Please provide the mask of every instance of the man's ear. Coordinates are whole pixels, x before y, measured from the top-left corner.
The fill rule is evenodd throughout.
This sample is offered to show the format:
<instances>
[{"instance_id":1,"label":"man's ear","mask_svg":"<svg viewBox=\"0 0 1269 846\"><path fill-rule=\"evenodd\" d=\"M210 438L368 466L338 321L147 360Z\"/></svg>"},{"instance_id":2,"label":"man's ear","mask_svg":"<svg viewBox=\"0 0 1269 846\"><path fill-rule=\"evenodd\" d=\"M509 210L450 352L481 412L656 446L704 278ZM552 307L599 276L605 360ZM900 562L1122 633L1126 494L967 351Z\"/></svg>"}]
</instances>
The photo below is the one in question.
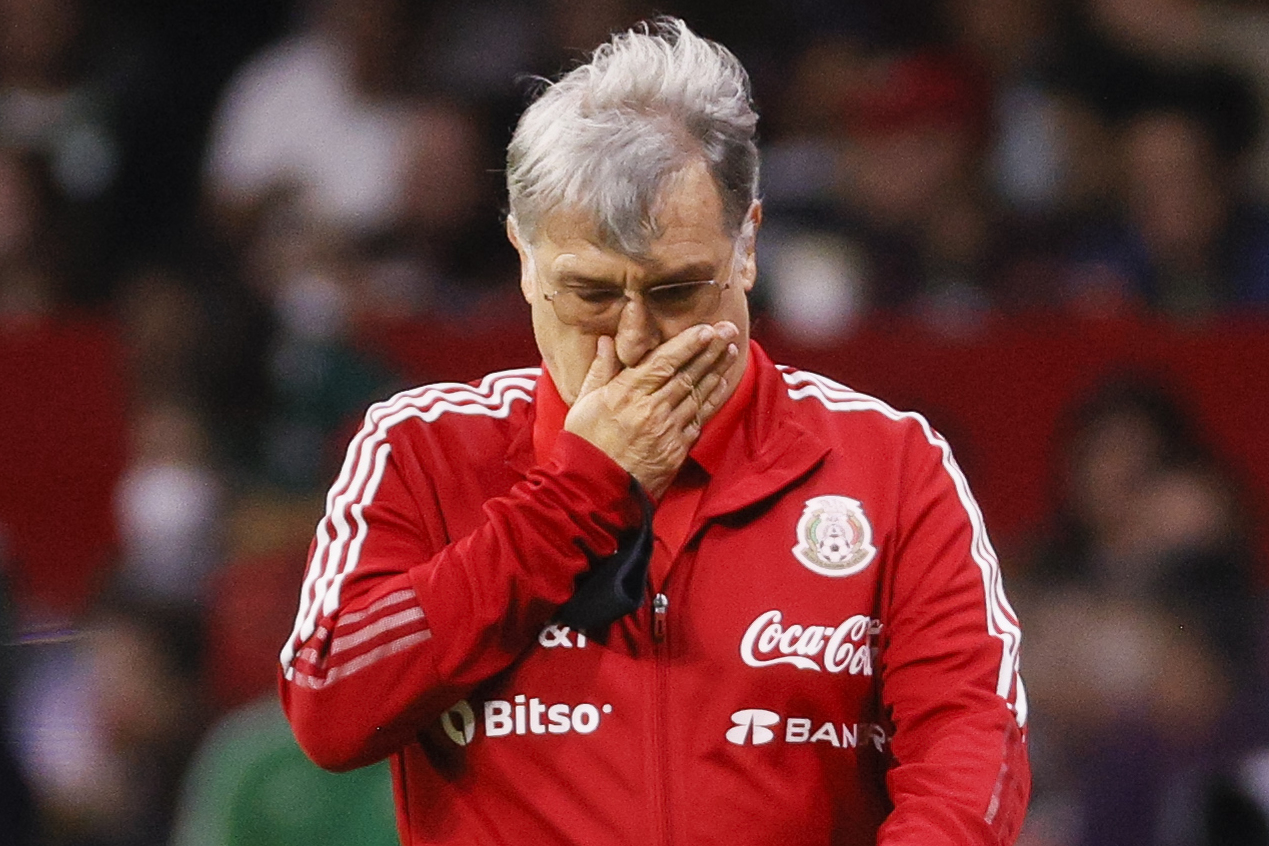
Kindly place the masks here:
<instances>
[{"instance_id":1,"label":"man's ear","mask_svg":"<svg viewBox=\"0 0 1269 846\"><path fill-rule=\"evenodd\" d=\"M760 201L754 200L747 212L741 228L739 249L741 253L741 285L744 291L749 292L755 283L757 274L756 253L756 237L762 221L762 207Z\"/></svg>"},{"instance_id":2,"label":"man's ear","mask_svg":"<svg viewBox=\"0 0 1269 846\"><path fill-rule=\"evenodd\" d=\"M522 238L514 217L508 216L506 222L506 230L509 241L517 251L520 261L520 285L523 297L532 305L536 292L536 276L533 257L527 245Z\"/></svg>"}]
</instances>

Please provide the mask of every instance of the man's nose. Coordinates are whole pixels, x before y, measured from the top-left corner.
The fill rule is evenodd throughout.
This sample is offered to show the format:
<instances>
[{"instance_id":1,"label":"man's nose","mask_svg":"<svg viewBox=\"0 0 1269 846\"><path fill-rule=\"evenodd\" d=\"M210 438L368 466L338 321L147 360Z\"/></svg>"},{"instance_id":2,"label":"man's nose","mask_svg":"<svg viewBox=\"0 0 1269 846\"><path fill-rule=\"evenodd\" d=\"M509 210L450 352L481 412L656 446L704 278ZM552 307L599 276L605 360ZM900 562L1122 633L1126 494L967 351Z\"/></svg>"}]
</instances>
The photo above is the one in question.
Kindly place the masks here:
<instances>
[{"instance_id":1,"label":"man's nose","mask_svg":"<svg viewBox=\"0 0 1269 846\"><path fill-rule=\"evenodd\" d=\"M628 300L621 311L614 339L616 353L623 366L630 367L636 365L649 352L662 342L661 333L656 321L640 298L635 297Z\"/></svg>"}]
</instances>

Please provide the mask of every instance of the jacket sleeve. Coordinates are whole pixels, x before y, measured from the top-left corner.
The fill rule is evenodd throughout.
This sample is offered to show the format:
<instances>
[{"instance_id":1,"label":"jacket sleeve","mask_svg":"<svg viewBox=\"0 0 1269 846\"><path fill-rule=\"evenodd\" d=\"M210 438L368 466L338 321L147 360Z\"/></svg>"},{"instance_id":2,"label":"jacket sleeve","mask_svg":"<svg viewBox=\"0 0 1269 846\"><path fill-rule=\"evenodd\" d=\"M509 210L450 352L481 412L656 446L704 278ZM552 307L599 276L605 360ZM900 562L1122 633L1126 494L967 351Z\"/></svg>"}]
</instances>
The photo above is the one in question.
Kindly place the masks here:
<instances>
[{"instance_id":1,"label":"jacket sleeve","mask_svg":"<svg viewBox=\"0 0 1269 846\"><path fill-rule=\"evenodd\" d=\"M899 471L902 483L886 620L881 636L882 703L893 725L892 764L886 781L894 809L882 826L878 842L884 846L927 846L1013 843L1021 826L1030 790L1030 773L1026 745L1026 698L1019 674L1019 623L1004 594L997 558L987 536L980 511L945 441L918 419Z\"/></svg>"},{"instance_id":2,"label":"jacket sleeve","mask_svg":"<svg viewBox=\"0 0 1269 846\"><path fill-rule=\"evenodd\" d=\"M575 577L586 571L591 559L614 554L620 534L639 524L642 515L628 474L587 441L564 432L557 441L552 457L504 495L484 502L480 525L467 536L443 545L438 500L416 469L406 472L391 437L372 450L350 448L343 472L328 496L327 509L312 544L295 628L281 655L280 689L283 706L300 746L319 766L343 771L382 759L414 739L422 727L473 687L508 666L533 641L543 625L573 591Z\"/></svg>"}]
</instances>

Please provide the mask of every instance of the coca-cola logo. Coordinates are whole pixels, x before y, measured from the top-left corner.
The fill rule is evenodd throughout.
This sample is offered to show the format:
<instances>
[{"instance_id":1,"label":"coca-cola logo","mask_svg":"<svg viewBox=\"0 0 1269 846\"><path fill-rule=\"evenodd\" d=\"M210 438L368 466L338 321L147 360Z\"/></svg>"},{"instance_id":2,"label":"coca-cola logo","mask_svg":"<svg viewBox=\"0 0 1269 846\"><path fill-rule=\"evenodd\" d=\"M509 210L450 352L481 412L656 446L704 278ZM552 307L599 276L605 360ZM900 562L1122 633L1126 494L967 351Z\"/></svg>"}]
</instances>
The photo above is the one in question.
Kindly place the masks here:
<instances>
[{"instance_id":1,"label":"coca-cola logo","mask_svg":"<svg viewBox=\"0 0 1269 846\"><path fill-rule=\"evenodd\" d=\"M750 624L741 641L740 653L745 664L754 667L790 665L799 669L872 676L873 640L881 628L881 623L865 615L853 615L836 626L783 624L783 614L778 610L770 610L760 615Z\"/></svg>"}]
</instances>

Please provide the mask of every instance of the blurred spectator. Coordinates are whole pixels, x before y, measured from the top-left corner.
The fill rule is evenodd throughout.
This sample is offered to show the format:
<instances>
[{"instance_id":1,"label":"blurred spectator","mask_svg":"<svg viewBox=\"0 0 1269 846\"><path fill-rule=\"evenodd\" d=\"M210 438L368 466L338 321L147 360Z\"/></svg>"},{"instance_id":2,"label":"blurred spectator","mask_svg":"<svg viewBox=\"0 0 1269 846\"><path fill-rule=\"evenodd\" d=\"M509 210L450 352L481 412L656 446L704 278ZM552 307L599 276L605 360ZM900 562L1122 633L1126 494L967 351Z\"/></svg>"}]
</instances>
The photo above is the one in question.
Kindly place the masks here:
<instances>
[{"instance_id":1,"label":"blurred spectator","mask_svg":"<svg viewBox=\"0 0 1269 846\"><path fill-rule=\"evenodd\" d=\"M874 12L871 17L906 23L907 38L894 34L879 42L876 20L812 40L792 64L788 87L774 110L775 131L764 146L766 293L775 316L811 338L831 343L873 309L915 311L941 330L957 334L975 330L991 310L1030 308L1050 298L1058 279L1057 223L1090 191L1082 148L1086 123L1050 83L1049 69L1057 43L1052 4L1043 0L949 0L928 8Z\"/></svg>"},{"instance_id":2,"label":"blurred spectator","mask_svg":"<svg viewBox=\"0 0 1269 846\"><path fill-rule=\"evenodd\" d=\"M223 495L222 481L209 461L207 437L199 417L186 405L166 401L142 405L134 412L130 463L118 484L116 498L117 519L120 533L120 562L116 580L131 593L159 605L195 606L203 599L208 575L220 556L219 536Z\"/></svg>"},{"instance_id":3,"label":"blurred spectator","mask_svg":"<svg viewBox=\"0 0 1269 846\"><path fill-rule=\"evenodd\" d=\"M831 31L810 41L794 58L767 113L761 176L764 201L764 223L760 233L760 272L764 282L754 292L755 305L812 342L828 344L850 332L872 304L870 271L862 246L844 230L839 159L842 145L840 109L863 73L868 59L864 45L850 33Z\"/></svg>"},{"instance_id":4,"label":"blurred spectator","mask_svg":"<svg viewBox=\"0 0 1269 846\"><path fill-rule=\"evenodd\" d=\"M209 300L228 312L238 330L257 330L246 346L228 344L214 332L204 340L205 363L213 407L227 412L229 447L254 479L302 492L325 483L338 458L330 451L337 447L335 435L372 401L389 395L392 378L376 361L360 352L355 339L360 322L398 306L403 310L394 318L407 319L421 300L420 281L433 282L407 260L395 265L379 251L366 250L366 241L342 238L308 223L298 208L283 205L266 213L250 241L233 254L240 262L241 284L226 281L224 293L235 293L234 298L210 292ZM254 396L231 376L259 377ZM223 362L238 358L235 366L223 368Z\"/></svg>"},{"instance_id":5,"label":"blurred spectator","mask_svg":"<svg viewBox=\"0 0 1269 846\"><path fill-rule=\"evenodd\" d=\"M7 588L7 554L3 530L0 525L0 846L34 846L36 816L29 787L14 755L15 746L9 712L18 661L18 649L17 634Z\"/></svg>"},{"instance_id":6,"label":"blurred spectator","mask_svg":"<svg viewBox=\"0 0 1269 846\"><path fill-rule=\"evenodd\" d=\"M264 697L276 697L279 644L283 642L295 622L291 599L300 592L305 551L323 507L322 496L287 496L271 490L241 491L225 519L228 551L224 562L212 576L206 608L207 631L205 664L209 702L217 715Z\"/></svg>"},{"instance_id":7,"label":"blurred spectator","mask_svg":"<svg viewBox=\"0 0 1269 846\"><path fill-rule=\"evenodd\" d=\"M306 226L323 231L318 237L361 235L381 230L398 212L409 147L408 60L416 29L411 18L412 5L401 0L311 0L302 25L284 39L264 49L235 75L223 97L211 129L206 164L207 191L215 224L236 244L243 245L270 210L294 208Z\"/></svg>"},{"instance_id":8,"label":"blurred spectator","mask_svg":"<svg viewBox=\"0 0 1269 846\"><path fill-rule=\"evenodd\" d=\"M116 311L122 325L129 358L127 365L131 383L133 402L140 405L161 401L196 401L199 385L198 360L199 346L205 339L205 318L194 290L176 267L150 263L123 279L116 296Z\"/></svg>"},{"instance_id":9,"label":"blurred spectator","mask_svg":"<svg viewBox=\"0 0 1269 846\"><path fill-rule=\"evenodd\" d=\"M1264 49L1269 40L1269 10L1261 4L1244 0L1087 0L1089 23L1108 41L1129 55L1163 66L1216 66L1228 68L1246 78L1261 115L1269 114L1269 50ZM1269 202L1269 138L1262 134L1258 141L1252 142L1248 168L1240 174L1259 202ZM1243 120L1247 106L1232 108L1226 103L1231 121Z\"/></svg>"},{"instance_id":10,"label":"blurred spectator","mask_svg":"<svg viewBox=\"0 0 1269 846\"><path fill-rule=\"evenodd\" d=\"M996 268L990 291L994 304L1011 313L1056 307L1061 301L1064 250L1071 232L1101 218L1114 189L1115 166L1108 155L1111 127L1062 83L1065 3L1060 0L946 0L947 38L983 66L990 80L991 123L983 169L978 178L998 208L992 222L995 233Z\"/></svg>"},{"instance_id":11,"label":"blurred spectator","mask_svg":"<svg viewBox=\"0 0 1269 846\"><path fill-rule=\"evenodd\" d=\"M70 286L70 255L75 249L75 233L67 229L58 213L51 176L39 155L8 146L0 146L0 327L5 323L39 321L65 306Z\"/></svg>"},{"instance_id":12,"label":"blurred spectator","mask_svg":"<svg viewBox=\"0 0 1269 846\"><path fill-rule=\"evenodd\" d=\"M70 198L85 200L100 196L108 189L117 172L120 157L110 110L117 104L110 77L115 70L104 63L119 56L96 52L89 36L100 22L90 20L90 8L81 0L4 0L0 6L0 136L8 144L18 144L49 155L58 187Z\"/></svg>"},{"instance_id":13,"label":"blurred spectator","mask_svg":"<svg viewBox=\"0 0 1269 846\"><path fill-rule=\"evenodd\" d=\"M981 66L965 56L935 47L889 54L858 49L849 40L814 45L795 74L791 98L804 108L792 124L801 133L782 144L767 178L771 210L765 234L771 255L766 267L775 317L794 321L793 328L830 341L833 321L845 332L865 309L902 309L923 314L952 332L975 325L991 305L999 229L997 214L981 180L989 126L990 86ZM799 315L818 315L822 326L799 322ZM818 239L811 245L802 237L810 230ZM837 290L822 280L837 275Z\"/></svg>"},{"instance_id":14,"label":"blurred spectator","mask_svg":"<svg viewBox=\"0 0 1269 846\"><path fill-rule=\"evenodd\" d=\"M863 217L862 237L873 266L873 294L879 306L891 307L915 303L941 309L967 308L973 311L987 306L985 287L992 246L991 211L978 179L988 127L989 83L977 64L954 54L918 53L881 61L868 70L872 78L848 100L844 117L852 144L847 147L845 197Z\"/></svg>"},{"instance_id":15,"label":"blurred spectator","mask_svg":"<svg viewBox=\"0 0 1269 846\"><path fill-rule=\"evenodd\" d=\"M111 595L101 602L78 637L28 647L32 652L15 687L14 731L21 760L41 808L43 843L52 846L153 846L167 841L179 778L203 727L204 706L200 688L201 635L199 621L185 612Z\"/></svg>"},{"instance_id":16,"label":"blurred spectator","mask_svg":"<svg viewBox=\"0 0 1269 846\"><path fill-rule=\"evenodd\" d=\"M479 314L489 317L519 307L514 253L507 244L500 223L487 213L497 191L487 143L488 135L474 110L451 100L416 105L408 122L411 146L403 175L401 206L397 217L381 236L356 244L350 249L349 266L344 282L351 294L352 320L358 323L400 320L424 314L463 319Z\"/></svg>"},{"instance_id":17,"label":"blurred spectator","mask_svg":"<svg viewBox=\"0 0 1269 846\"><path fill-rule=\"evenodd\" d=\"M474 311L505 311L516 290L514 254L494 220L480 212L498 201L501 149L497 135L513 124L520 94L513 82L535 68L552 73L576 51L590 47L615 27L633 21L628 2L584 3L558 0L539 10L515 3L482 2L449 7L389 0L314 0L302 27L267 49L240 71L225 93L213 127L206 165L207 194L215 223L246 260L246 274L270 299L290 296L279 288L319 264L327 276L346 286L347 333L361 319L401 318L428 312L464 317Z\"/></svg>"},{"instance_id":18,"label":"blurred spectator","mask_svg":"<svg viewBox=\"0 0 1269 846\"><path fill-rule=\"evenodd\" d=\"M228 561L213 576L208 602L206 653L207 701L221 716L205 736L184 777L170 846L363 846L397 844L391 789L391 776L386 763L337 776L318 769L300 750L283 716L276 695L278 649L294 621L290 604L284 600L298 592L305 547L321 509L321 498L290 497L259 490L242 496L227 519L230 547Z\"/></svg>"},{"instance_id":19,"label":"blurred spectator","mask_svg":"<svg viewBox=\"0 0 1269 846\"><path fill-rule=\"evenodd\" d=\"M1216 132L1200 112L1180 106L1146 110L1125 121L1118 135L1125 209L1122 219L1088 227L1073 249L1066 294L1078 310L1101 312L1145 307L1178 317L1213 314L1241 306L1269 305L1269 210L1240 201L1231 159L1220 150Z\"/></svg>"},{"instance_id":20,"label":"blurred spectator","mask_svg":"<svg viewBox=\"0 0 1269 846\"><path fill-rule=\"evenodd\" d=\"M1206 11L1189 0L1170 0L1161 4L1142 4L1132 0L1085 0L1069 20L1063 52L1054 66L1054 85L1081 101L1088 117L1106 128L1108 143L1096 158L1114 168L1117 178L1100 197L1100 205L1083 207L1068 258L1072 264L1061 283L1060 298L1081 312L1101 314L1144 308L1184 318L1269 301L1269 215L1247 184L1247 155L1262 139L1255 78L1243 72L1255 66L1218 61L1227 56L1204 45L1209 28L1202 22L1222 4L1209 4Z\"/></svg>"},{"instance_id":21,"label":"blurred spectator","mask_svg":"<svg viewBox=\"0 0 1269 846\"><path fill-rule=\"evenodd\" d=\"M1046 71L1055 47L1054 0L946 0L948 38L976 60L990 77L992 133L986 178L1012 212L1030 217L1047 214L1063 203L1070 166L1070 140L1061 101L1047 83Z\"/></svg>"},{"instance_id":22,"label":"blurred spectator","mask_svg":"<svg viewBox=\"0 0 1269 846\"><path fill-rule=\"evenodd\" d=\"M67 244L90 267L124 247L113 238L113 218L125 156L124 123L129 100L137 86L140 63L139 45L120 25L119 16L98 14L105 9L87 0L0 0L0 144L32 152L48 163L50 191L74 226L75 239ZM96 303L108 294L109 276L101 273L76 273L68 280L75 284L61 293L77 302Z\"/></svg>"},{"instance_id":23,"label":"blurred spectator","mask_svg":"<svg viewBox=\"0 0 1269 846\"><path fill-rule=\"evenodd\" d=\"M1198 4L1191 0L1165 0L1161 3L1142 3L1137 0L1077 0L1064 17L1060 50L1052 62L1053 83L1061 90L1077 97L1111 126L1152 108L1180 109L1202 115L1221 154L1232 157L1243 153L1256 142L1259 119L1255 90L1248 74L1242 67L1214 59L1186 45L1192 42Z\"/></svg>"},{"instance_id":24,"label":"blurred spectator","mask_svg":"<svg viewBox=\"0 0 1269 846\"><path fill-rule=\"evenodd\" d=\"M170 249L166 253L139 261L120 277L113 312L122 331L126 352L130 403L136 410L160 406L179 406L198 418L204 463L215 466L215 473L241 474L259 466L261 431L274 401L266 374L267 356L276 328L268 306L208 251L184 253Z\"/></svg>"},{"instance_id":25,"label":"blurred spectator","mask_svg":"<svg viewBox=\"0 0 1269 846\"><path fill-rule=\"evenodd\" d=\"M368 402L390 396L393 378L380 364L358 351L352 341L355 301L354 282L362 266L341 255L323 255L303 264L282 281L271 302L277 326L268 355L267 370L272 400L264 424L261 475L269 482L297 492L313 490L329 480L338 464L338 444Z\"/></svg>"},{"instance_id":26,"label":"blurred spectator","mask_svg":"<svg viewBox=\"0 0 1269 846\"><path fill-rule=\"evenodd\" d=\"M506 308L515 292L514 256L495 223L478 214L493 189L486 130L478 113L461 102L421 92L418 45L432 23L432 9L396 0L315 0L302 27L255 58L239 73L223 96L206 161L207 192L216 221L238 260L244 281L270 309L275 329L265 363L272 401L263 423L261 464L266 480L298 492L325 485L334 462L332 437L370 402L389 393L394 382L384 369L357 349L363 323L434 313L463 316Z\"/></svg>"},{"instance_id":27,"label":"blurred spectator","mask_svg":"<svg viewBox=\"0 0 1269 846\"><path fill-rule=\"evenodd\" d=\"M297 744L273 694L228 714L208 733L186 775L171 846L394 846L399 842L396 831L390 771L386 761L348 773L334 774L320 769L307 758Z\"/></svg>"},{"instance_id":28,"label":"blurred spectator","mask_svg":"<svg viewBox=\"0 0 1269 846\"><path fill-rule=\"evenodd\" d=\"M552 0L534 5L510 0L475 0L461 4L432 4L423 35L420 61L421 81L428 90L460 99L491 111L491 125L509 134L523 104L521 86L532 74L552 78L616 31L630 26L655 12L645 0ZM493 149L505 151L505 139L494 138Z\"/></svg>"},{"instance_id":29,"label":"blurred spectator","mask_svg":"<svg viewBox=\"0 0 1269 846\"><path fill-rule=\"evenodd\" d=\"M1034 704L1033 749L1039 764L1028 842L1088 846L1120 844L1243 843L1245 839L1204 840L1228 766L1263 739L1245 721L1249 709L1259 708L1264 610L1235 491L1203 449L1184 411L1151 383L1129 380L1110 383L1077 411L1062 454L1061 504L1053 537L1028 572L1018 605L1028 624L1027 682Z\"/></svg>"}]
</instances>

